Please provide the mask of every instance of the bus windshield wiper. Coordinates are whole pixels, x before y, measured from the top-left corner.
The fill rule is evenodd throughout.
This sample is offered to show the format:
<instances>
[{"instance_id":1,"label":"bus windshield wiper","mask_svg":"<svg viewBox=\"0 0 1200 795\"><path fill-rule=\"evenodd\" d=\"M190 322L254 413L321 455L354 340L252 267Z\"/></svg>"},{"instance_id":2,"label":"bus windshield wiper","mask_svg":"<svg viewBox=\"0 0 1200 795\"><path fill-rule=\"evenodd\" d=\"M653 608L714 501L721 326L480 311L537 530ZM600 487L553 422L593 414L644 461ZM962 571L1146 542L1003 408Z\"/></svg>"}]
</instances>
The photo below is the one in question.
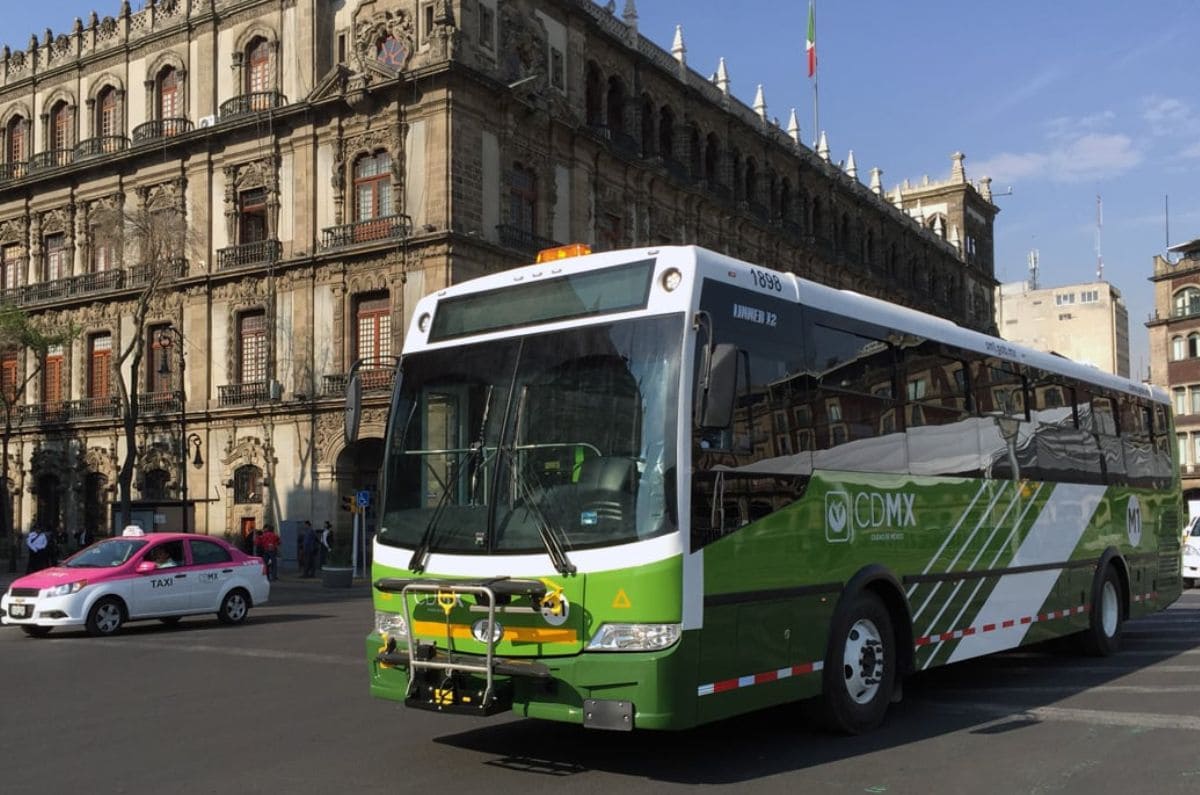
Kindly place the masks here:
<instances>
[{"instance_id":1,"label":"bus windshield wiper","mask_svg":"<svg viewBox=\"0 0 1200 795\"><path fill-rule=\"evenodd\" d=\"M566 555L562 535L547 518L538 504L536 496L516 465L515 457L511 450L507 450L508 466L513 473L519 495L524 502L533 518L540 537L556 570L563 576L575 574L577 570Z\"/></svg>"},{"instance_id":2,"label":"bus windshield wiper","mask_svg":"<svg viewBox=\"0 0 1200 795\"><path fill-rule=\"evenodd\" d=\"M483 459L482 453L484 444L484 439L492 396L493 386L488 385L481 420L476 440L471 444L466 458L452 479L445 486L432 515L410 560L408 567L411 571L418 574L423 572L429 556L433 539L452 492L456 491L466 471L477 468Z\"/></svg>"}]
</instances>

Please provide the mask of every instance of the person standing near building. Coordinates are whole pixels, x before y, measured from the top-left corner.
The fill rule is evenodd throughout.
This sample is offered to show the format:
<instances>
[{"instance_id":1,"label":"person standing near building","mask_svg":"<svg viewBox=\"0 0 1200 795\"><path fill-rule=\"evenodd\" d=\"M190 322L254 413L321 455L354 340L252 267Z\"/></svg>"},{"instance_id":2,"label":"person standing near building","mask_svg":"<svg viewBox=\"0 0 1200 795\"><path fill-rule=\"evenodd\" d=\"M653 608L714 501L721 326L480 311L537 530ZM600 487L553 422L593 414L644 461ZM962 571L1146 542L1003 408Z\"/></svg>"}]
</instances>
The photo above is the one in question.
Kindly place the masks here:
<instances>
[{"instance_id":1,"label":"person standing near building","mask_svg":"<svg viewBox=\"0 0 1200 795\"><path fill-rule=\"evenodd\" d=\"M317 534L311 523L306 521L302 541L303 577L314 577L318 555L318 541Z\"/></svg>"},{"instance_id":2,"label":"person standing near building","mask_svg":"<svg viewBox=\"0 0 1200 795\"><path fill-rule=\"evenodd\" d=\"M296 550L298 570L302 577L309 567L305 556L305 540L307 536L312 530L311 521L305 520L303 524L299 529L296 535Z\"/></svg>"},{"instance_id":3,"label":"person standing near building","mask_svg":"<svg viewBox=\"0 0 1200 795\"><path fill-rule=\"evenodd\" d=\"M269 579L278 580L278 552L280 540L272 526L268 524L264 527L258 542L266 566Z\"/></svg>"},{"instance_id":4,"label":"person standing near building","mask_svg":"<svg viewBox=\"0 0 1200 795\"><path fill-rule=\"evenodd\" d=\"M327 520L320 532L318 549L319 559L319 565L324 566L332 549L331 545L332 541L332 532L331 523Z\"/></svg>"},{"instance_id":5,"label":"person standing near building","mask_svg":"<svg viewBox=\"0 0 1200 795\"><path fill-rule=\"evenodd\" d=\"M50 553L49 546L49 535L38 526L34 526L30 531L26 539L26 544L29 551L27 570L27 574L39 571L47 567Z\"/></svg>"}]
</instances>

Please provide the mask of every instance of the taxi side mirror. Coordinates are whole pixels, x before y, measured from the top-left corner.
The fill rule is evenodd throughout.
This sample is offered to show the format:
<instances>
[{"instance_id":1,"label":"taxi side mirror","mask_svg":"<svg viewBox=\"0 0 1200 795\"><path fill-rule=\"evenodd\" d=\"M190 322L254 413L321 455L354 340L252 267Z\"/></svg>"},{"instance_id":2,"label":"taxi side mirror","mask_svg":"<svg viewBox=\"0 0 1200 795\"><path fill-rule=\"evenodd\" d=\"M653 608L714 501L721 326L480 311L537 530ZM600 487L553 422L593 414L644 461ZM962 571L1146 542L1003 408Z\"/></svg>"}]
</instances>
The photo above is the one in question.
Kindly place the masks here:
<instances>
[{"instance_id":1,"label":"taxi side mirror","mask_svg":"<svg viewBox=\"0 0 1200 795\"><path fill-rule=\"evenodd\" d=\"M144 560L136 564L135 571L142 574L152 572L156 570L158 566L152 561Z\"/></svg>"}]
</instances>

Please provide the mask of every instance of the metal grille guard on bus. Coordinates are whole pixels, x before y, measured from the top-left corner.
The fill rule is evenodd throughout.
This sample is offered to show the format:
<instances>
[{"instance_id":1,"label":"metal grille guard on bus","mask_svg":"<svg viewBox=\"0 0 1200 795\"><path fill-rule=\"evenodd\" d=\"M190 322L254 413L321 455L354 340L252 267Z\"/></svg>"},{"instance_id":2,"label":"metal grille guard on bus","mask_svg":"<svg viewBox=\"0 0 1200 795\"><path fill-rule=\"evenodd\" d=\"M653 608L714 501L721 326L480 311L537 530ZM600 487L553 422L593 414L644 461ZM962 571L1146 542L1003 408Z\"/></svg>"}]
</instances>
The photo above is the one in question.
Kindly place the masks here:
<instances>
[{"instance_id":1,"label":"metal grille guard on bus","mask_svg":"<svg viewBox=\"0 0 1200 795\"><path fill-rule=\"evenodd\" d=\"M476 580L411 579L385 578L376 581L374 587L382 592L400 594L408 630L405 650L396 649L395 639L389 638L385 648L375 659L383 665L408 666L410 673L406 703L411 706L449 711L489 714L507 707L497 701L496 676L522 676L543 679L549 678L550 671L544 664L522 659L503 658L495 656L496 634L496 613L535 613L548 588L542 581L504 578ZM449 614L461 595L473 595L477 601L467 608L472 612L487 613L487 633L486 654L481 662L479 655L455 654ZM441 651L435 643L422 644L416 640L409 595L433 594L446 616L446 651ZM485 678L485 687L477 705L458 697L453 687L434 689L432 702L418 699L420 672L432 673L442 671L450 681L455 673L481 675ZM514 597L528 597L529 606L509 604Z\"/></svg>"}]
</instances>

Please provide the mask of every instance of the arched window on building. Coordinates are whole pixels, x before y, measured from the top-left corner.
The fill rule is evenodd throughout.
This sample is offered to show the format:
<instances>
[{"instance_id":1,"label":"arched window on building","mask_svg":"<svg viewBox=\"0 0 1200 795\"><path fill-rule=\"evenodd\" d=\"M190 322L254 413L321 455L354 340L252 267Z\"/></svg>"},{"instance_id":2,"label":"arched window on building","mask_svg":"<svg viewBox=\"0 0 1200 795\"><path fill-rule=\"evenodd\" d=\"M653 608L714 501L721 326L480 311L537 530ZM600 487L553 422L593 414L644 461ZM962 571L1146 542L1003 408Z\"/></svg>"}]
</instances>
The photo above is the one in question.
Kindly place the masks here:
<instances>
[{"instance_id":1,"label":"arched window on building","mask_svg":"<svg viewBox=\"0 0 1200 795\"><path fill-rule=\"evenodd\" d=\"M103 401L111 396L112 335L108 332L102 332L92 335L88 340L88 360L86 389L88 398Z\"/></svg>"},{"instance_id":2,"label":"arched window on building","mask_svg":"<svg viewBox=\"0 0 1200 795\"><path fill-rule=\"evenodd\" d=\"M707 182L709 187L715 187L721 183L720 164L721 157L720 152L720 143L715 133L711 133L707 136L704 157L704 170L703 177Z\"/></svg>"},{"instance_id":3,"label":"arched window on building","mask_svg":"<svg viewBox=\"0 0 1200 795\"><path fill-rule=\"evenodd\" d=\"M173 136L185 131L185 127L182 123L186 115L183 105L182 80L177 69L168 65L160 71L156 80L156 109L158 121L162 124L162 135L167 136Z\"/></svg>"},{"instance_id":4,"label":"arched window on building","mask_svg":"<svg viewBox=\"0 0 1200 795\"><path fill-rule=\"evenodd\" d=\"M244 465L237 468L234 473L234 504L261 504L263 499L262 480L262 472L256 465Z\"/></svg>"},{"instance_id":5,"label":"arched window on building","mask_svg":"<svg viewBox=\"0 0 1200 795\"><path fill-rule=\"evenodd\" d=\"M1187 352L1188 358L1195 358L1200 357L1200 333L1192 332L1194 333L1189 334L1187 340Z\"/></svg>"},{"instance_id":6,"label":"arched window on building","mask_svg":"<svg viewBox=\"0 0 1200 795\"><path fill-rule=\"evenodd\" d=\"M626 94L624 83L619 77L614 76L609 79L606 100L606 114L605 118L606 124L610 131L615 134L622 134L626 133L624 116L625 112Z\"/></svg>"},{"instance_id":7,"label":"arched window on building","mask_svg":"<svg viewBox=\"0 0 1200 795\"><path fill-rule=\"evenodd\" d=\"M670 107L664 105L660 110L658 122L658 154L666 159L675 159L675 147L674 143L675 133L675 119L674 114Z\"/></svg>"},{"instance_id":8,"label":"arched window on building","mask_svg":"<svg viewBox=\"0 0 1200 795\"><path fill-rule=\"evenodd\" d=\"M66 164L69 150L74 146L74 118L73 109L63 100L58 102L52 107L49 118L50 148L53 152L53 158L56 165Z\"/></svg>"},{"instance_id":9,"label":"arched window on building","mask_svg":"<svg viewBox=\"0 0 1200 795\"><path fill-rule=\"evenodd\" d=\"M588 62L585 72L585 116L587 125L594 128L604 126L603 112L602 79L598 66L593 62Z\"/></svg>"},{"instance_id":10,"label":"arched window on building","mask_svg":"<svg viewBox=\"0 0 1200 795\"><path fill-rule=\"evenodd\" d=\"M120 136L122 132L117 90L112 86L106 86L101 90L96 99L95 136L104 139ZM115 151L115 147L105 140L104 145L105 151Z\"/></svg>"},{"instance_id":11,"label":"arched window on building","mask_svg":"<svg viewBox=\"0 0 1200 795\"><path fill-rule=\"evenodd\" d=\"M656 149L657 142L655 132L655 111L652 101L647 95L643 95L640 107L640 149L643 156L650 156L659 153Z\"/></svg>"},{"instance_id":12,"label":"arched window on building","mask_svg":"<svg viewBox=\"0 0 1200 795\"><path fill-rule=\"evenodd\" d=\"M267 380L269 353L266 316L264 310L258 309L241 313L238 317L238 344L237 369L238 381L244 386L250 384L265 384Z\"/></svg>"},{"instance_id":13,"label":"arched window on building","mask_svg":"<svg viewBox=\"0 0 1200 795\"><path fill-rule=\"evenodd\" d=\"M355 301L354 358L363 361L362 373L363 387L368 389L386 387L390 382L393 364L391 360L392 348L391 309L389 296L386 291L358 295Z\"/></svg>"},{"instance_id":14,"label":"arched window on building","mask_svg":"<svg viewBox=\"0 0 1200 795\"><path fill-rule=\"evenodd\" d=\"M759 201L758 188L758 177L757 164L754 158L748 157L745 162L744 173L744 183L743 196L746 201L752 203L756 203Z\"/></svg>"},{"instance_id":15,"label":"arched window on building","mask_svg":"<svg viewBox=\"0 0 1200 795\"><path fill-rule=\"evenodd\" d=\"M509 224L525 235L532 236L536 234L538 194L535 172L519 163L514 164L509 176Z\"/></svg>"},{"instance_id":16,"label":"arched window on building","mask_svg":"<svg viewBox=\"0 0 1200 795\"><path fill-rule=\"evenodd\" d=\"M1174 336L1171 341L1171 361L1180 361L1186 358L1186 351L1184 338L1181 336Z\"/></svg>"},{"instance_id":17,"label":"arched window on building","mask_svg":"<svg viewBox=\"0 0 1200 795\"><path fill-rule=\"evenodd\" d=\"M62 344L56 344L48 348L41 373L42 401L48 409L57 409L63 398L63 366L64 358Z\"/></svg>"},{"instance_id":18,"label":"arched window on building","mask_svg":"<svg viewBox=\"0 0 1200 795\"><path fill-rule=\"evenodd\" d=\"M13 173L13 166L23 165L28 159L27 122L22 116L16 115L7 123L6 130L5 161L10 167L10 176L18 176L21 174Z\"/></svg>"},{"instance_id":19,"label":"arched window on building","mask_svg":"<svg viewBox=\"0 0 1200 795\"><path fill-rule=\"evenodd\" d=\"M245 81L244 90L246 94L251 95L251 110L265 110L272 106L271 99L267 94L272 90L271 79L271 45L264 37L256 37L247 46L245 53Z\"/></svg>"},{"instance_id":20,"label":"arched window on building","mask_svg":"<svg viewBox=\"0 0 1200 795\"><path fill-rule=\"evenodd\" d=\"M1178 317L1200 314L1200 288L1194 287L1188 287L1176 293L1174 299L1173 316Z\"/></svg>"}]
</instances>

